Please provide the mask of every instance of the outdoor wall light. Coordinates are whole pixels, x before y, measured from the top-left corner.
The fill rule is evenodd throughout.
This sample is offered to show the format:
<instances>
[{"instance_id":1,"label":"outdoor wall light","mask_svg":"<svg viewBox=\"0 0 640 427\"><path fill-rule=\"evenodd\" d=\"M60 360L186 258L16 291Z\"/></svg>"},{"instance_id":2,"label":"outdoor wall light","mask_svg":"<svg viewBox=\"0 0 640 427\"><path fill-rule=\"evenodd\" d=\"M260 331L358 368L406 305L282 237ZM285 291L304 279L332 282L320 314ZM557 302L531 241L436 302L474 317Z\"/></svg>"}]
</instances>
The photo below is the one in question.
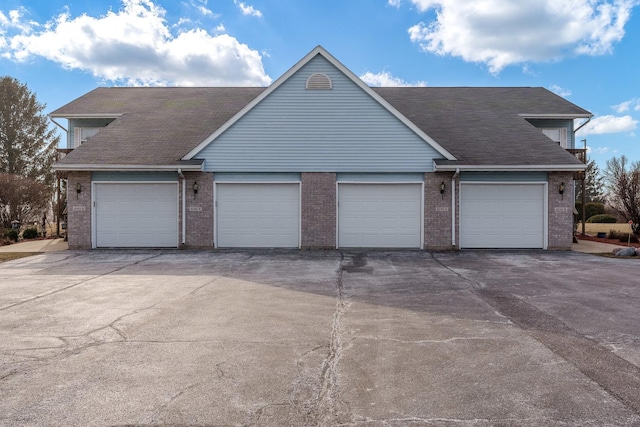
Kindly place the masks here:
<instances>
[{"instance_id":1,"label":"outdoor wall light","mask_svg":"<svg viewBox=\"0 0 640 427\"><path fill-rule=\"evenodd\" d=\"M441 182L440 189L440 193L443 194L444 194L445 190L445 183L443 182Z\"/></svg>"},{"instance_id":2,"label":"outdoor wall light","mask_svg":"<svg viewBox=\"0 0 640 427\"><path fill-rule=\"evenodd\" d=\"M198 193L198 186L197 182L194 182L193 187L193 189L194 195Z\"/></svg>"},{"instance_id":3,"label":"outdoor wall light","mask_svg":"<svg viewBox=\"0 0 640 427\"><path fill-rule=\"evenodd\" d=\"M78 195L81 193L82 189L81 183L78 182L76 185L76 189L77 197L78 199Z\"/></svg>"},{"instance_id":4,"label":"outdoor wall light","mask_svg":"<svg viewBox=\"0 0 640 427\"><path fill-rule=\"evenodd\" d=\"M561 196L564 192L565 186L564 187L564 182L561 182L558 189L560 195L561 193Z\"/></svg>"}]
</instances>

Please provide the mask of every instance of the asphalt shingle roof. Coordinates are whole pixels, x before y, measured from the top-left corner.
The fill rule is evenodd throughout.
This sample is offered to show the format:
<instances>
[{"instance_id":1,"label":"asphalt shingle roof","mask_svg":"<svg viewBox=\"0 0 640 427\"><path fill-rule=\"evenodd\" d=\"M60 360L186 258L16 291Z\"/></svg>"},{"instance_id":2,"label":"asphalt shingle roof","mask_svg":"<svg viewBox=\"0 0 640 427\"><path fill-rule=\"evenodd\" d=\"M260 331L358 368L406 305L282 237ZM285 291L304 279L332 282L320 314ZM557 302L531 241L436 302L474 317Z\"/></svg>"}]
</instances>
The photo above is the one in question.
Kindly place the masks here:
<instances>
[{"instance_id":1,"label":"asphalt shingle roof","mask_svg":"<svg viewBox=\"0 0 640 427\"><path fill-rule=\"evenodd\" d=\"M422 130L455 156L459 164L496 165L551 165L580 163L574 157L525 120L520 114L563 114L580 116L590 113L543 88L516 87L496 88L471 88L467 87L447 88L426 87L422 88L374 88L375 91Z\"/></svg>"},{"instance_id":2,"label":"asphalt shingle roof","mask_svg":"<svg viewBox=\"0 0 640 427\"><path fill-rule=\"evenodd\" d=\"M372 88L382 97L423 131L458 159L457 164L484 165L554 165L579 163L575 158L526 121L520 114L556 114L582 116L590 113L543 88L510 87L504 88L464 88L411 87L407 88ZM66 117L70 115L121 114L118 118L80 147L74 150L61 160L60 164L153 165L176 165L189 152L219 128L265 89L240 87L209 87L205 88L98 88L51 113L57 117Z\"/></svg>"},{"instance_id":3,"label":"asphalt shingle roof","mask_svg":"<svg viewBox=\"0 0 640 427\"><path fill-rule=\"evenodd\" d=\"M98 88L62 107L50 114L60 117L79 114L123 114L96 135L64 157L59 163L64 164L151 165L177 165L183 157L262 92L266 88L237 88Z\"/></svg>"}]
</instances>

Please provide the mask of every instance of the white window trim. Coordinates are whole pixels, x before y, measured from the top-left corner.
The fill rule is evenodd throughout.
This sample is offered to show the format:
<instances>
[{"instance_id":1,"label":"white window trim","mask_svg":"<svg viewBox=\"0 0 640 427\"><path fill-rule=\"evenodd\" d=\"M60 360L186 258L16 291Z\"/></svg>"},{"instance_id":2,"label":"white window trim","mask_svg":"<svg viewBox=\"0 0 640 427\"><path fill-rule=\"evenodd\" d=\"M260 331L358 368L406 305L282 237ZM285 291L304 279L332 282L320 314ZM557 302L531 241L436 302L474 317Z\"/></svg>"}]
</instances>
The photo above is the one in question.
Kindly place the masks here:
<instances>
[{"instance_id":1,"label":"white window trim","mask_svg":"<svg viewBox=\"0 0 640 427\"><path fill-rule=\"evenodd\" d=\"M70 148L76 148L80 146L84 141L85 143L87 139L82 139L82 135L83 131L90 130L96 130L96 132L87 138L93 136L99 132L101 128L99 127L74 127L74 136L73 147Z\"/></svg>"},{"instance_id":2,"label":"white window trim","mask_svg":"<svg viewBox=\"0 0 640 427\"><path fill-rule=\"evenodd\" d=\"M559 144L562 148L566 149L569 148L568 143L568 135L567 128L563 127L560 127L556 128L541 128L541 131L548 137ZM545 131L559 131L559 135L560 139L559 141L549 136Z\"/></svg>"}]
</instances>

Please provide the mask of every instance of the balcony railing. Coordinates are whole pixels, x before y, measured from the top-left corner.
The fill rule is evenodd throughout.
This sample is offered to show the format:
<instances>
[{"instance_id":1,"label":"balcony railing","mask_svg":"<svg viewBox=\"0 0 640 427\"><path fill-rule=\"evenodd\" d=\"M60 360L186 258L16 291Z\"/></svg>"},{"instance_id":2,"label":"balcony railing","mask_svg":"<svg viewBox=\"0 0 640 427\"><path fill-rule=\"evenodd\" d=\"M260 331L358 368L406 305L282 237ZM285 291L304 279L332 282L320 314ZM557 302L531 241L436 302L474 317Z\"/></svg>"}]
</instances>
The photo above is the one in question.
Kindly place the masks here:
<instances>
[{"instance_id":1,"label":"balcony railing","mask_svg":"<svg viewBox=\"0 0 640 427\"><path fill-rule=\"evenodd\" d=\"M568 152L574 155L577 159L583 163L587 164L587 150L585 149L567 149Z\"/></svg>"},{"instance_id":2,"label":"balcony railing","mask_svg":"<svg viewBox=\"0 0 640 427\"><path fill-rule=\"evenodd\" d=\"M587 163L587 150L585 149L567 149L568 152L572 154L581 162L585 164ZM576 171L578 172L574 172L574 176L573 179L577 181L582 181L585 177L585 172L583 171Z\"/></svg>"}]
</instances>

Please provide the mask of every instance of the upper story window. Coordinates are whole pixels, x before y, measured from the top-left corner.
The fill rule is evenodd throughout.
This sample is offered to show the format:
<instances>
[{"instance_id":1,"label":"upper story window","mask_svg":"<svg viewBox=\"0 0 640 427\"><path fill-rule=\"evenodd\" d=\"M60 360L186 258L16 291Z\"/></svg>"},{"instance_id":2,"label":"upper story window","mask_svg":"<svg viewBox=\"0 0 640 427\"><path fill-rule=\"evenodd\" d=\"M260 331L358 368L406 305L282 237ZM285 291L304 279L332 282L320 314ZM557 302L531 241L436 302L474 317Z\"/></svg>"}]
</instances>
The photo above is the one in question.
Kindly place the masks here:
<instances>
[{"instance_id":1,"label":"upper story window","mask_svg":"<svg viewBox=\"0 0 640 427\"><path fill-rule=\"evenodd\" d=\"M315 73L308 78L306 82L306 89L311 90L328 90L332 89L332 82L330 78L326 74L322 73Z\"/></svg>"},{"instance_id":2,"label":"upper story window","mask_svg":"<svg viewBox=\"0 0 640 427\"><path fill-rule=\"evenodd\" d=\"M567 128L543 128L542 131L546 136L558 143L561 147L566 149L570 147L568 147Z\"/></svg>"},{"instance_id":3,"label":"upper story window","mask_svg":"<svg viewBox=\"0 0 640 427\"><path fill-rule=\"evenodd\" d=\"M90 137L95 135L99 132L101 128L97 127L74 127L74 135L73 148L77 148L83 143Z\"/></svg>"}]
</instances>

